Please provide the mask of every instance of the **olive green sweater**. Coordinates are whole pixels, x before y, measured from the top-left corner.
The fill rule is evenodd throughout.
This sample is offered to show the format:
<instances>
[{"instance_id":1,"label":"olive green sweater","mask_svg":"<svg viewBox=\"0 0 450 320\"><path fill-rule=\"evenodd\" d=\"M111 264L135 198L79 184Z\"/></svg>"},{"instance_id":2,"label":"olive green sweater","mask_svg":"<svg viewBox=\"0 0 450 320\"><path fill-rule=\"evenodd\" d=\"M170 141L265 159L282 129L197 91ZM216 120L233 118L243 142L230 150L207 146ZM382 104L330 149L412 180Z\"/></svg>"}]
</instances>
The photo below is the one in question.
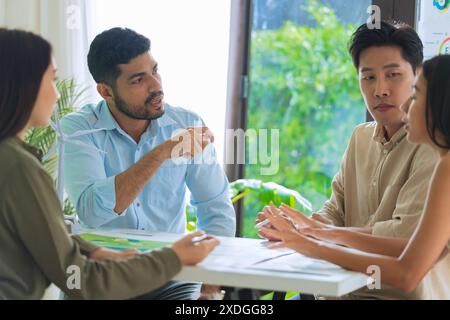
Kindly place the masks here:
<instances>
[{"instance_id":1,"label":"olive green sweater","mask_svg":"<svg viewBox=\"0 0 450 320\"><path fill-rule=\"evenodd\" d=\"M77 237L71 237L65 227L62 210L51 178L46 172L38 159L37 150L27 145L17 138L8 138L0 142L0 299L40 299L49 285L53 283L72 299L126 299L138 296L164 285L181 270L180 260L171 248L164 248L126 260L106 261L98 262L90 259L86 256L97 247ZM79 270L80 279L73 278L78 274L75 270Z\"/></svg>"}]
</instances>

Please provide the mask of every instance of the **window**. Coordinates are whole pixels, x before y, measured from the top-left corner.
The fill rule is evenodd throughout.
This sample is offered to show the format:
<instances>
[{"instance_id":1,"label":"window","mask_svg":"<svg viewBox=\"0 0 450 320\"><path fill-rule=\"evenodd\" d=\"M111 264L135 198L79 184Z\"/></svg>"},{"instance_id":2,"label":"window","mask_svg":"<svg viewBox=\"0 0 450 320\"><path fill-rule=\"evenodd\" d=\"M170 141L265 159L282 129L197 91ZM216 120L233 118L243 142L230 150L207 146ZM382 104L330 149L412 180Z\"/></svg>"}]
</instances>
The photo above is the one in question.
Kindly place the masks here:
<instances>
[{"instance_id":1,"label":"window","mask_svg":"<svg viewBox=\"0 0 450 320\"><path fill-rule=\"evenodd\" d=\"M94 0L93 9L95 13L95 35L106 29L119 26L131 28L148 37L152 42L152 54L158 62L163 82L166 102L174 106L179 106L195 112L201 116L208 126L215 134L215 143L219 161L223 160L223 140L225 124L226 88L227 82L230 17L230 0L198 0L194 1L170 0L149 1L145 0Z\"/></svg>"},{"instance_id":2,"label":"window","mask_svg":"<svg viewBox=\"0 0 450 320\"><path fill-rule=\"evenodd\" d=\"M357 74L347 51L348 42L355 29L369 18L367 10L371 4L370 0L358 1L338 0L284 0L280 1L264 0L254 0L252 11L252 29L250 37L250 56L249 79L250 85L247 120L247 130L252 128L279 129L279 171L272 175L262 175L259 164L245 164L245 178L249 178L275 182L297 191L311 202L314 210L320 209L324 202L331 195L331 181L338 169L353 128L358 124L365 121L366 109L359 90ZM255 198L247 197L244 202L243 236L256 237L256 231L253 226L256 214L265 203Z\"/></svg>"}]
</instances>

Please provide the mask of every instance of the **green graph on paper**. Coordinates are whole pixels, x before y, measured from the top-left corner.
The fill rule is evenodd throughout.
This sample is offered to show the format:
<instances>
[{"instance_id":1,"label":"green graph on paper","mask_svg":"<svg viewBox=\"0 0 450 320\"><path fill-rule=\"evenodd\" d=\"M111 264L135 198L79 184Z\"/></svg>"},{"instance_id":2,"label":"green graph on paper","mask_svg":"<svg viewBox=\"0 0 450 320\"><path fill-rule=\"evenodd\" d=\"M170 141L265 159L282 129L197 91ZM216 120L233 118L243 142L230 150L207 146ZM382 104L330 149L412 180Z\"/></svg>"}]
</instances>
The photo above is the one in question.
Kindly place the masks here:
<instances>
[{"instance_id":1,"label":"green graph on paper","mask_svg":"<svg viewBox=\"0 0 450 320\"><path fill-rule=\"evenodd\" d=\"M108 236L101 235L88 233L83 233L85 234L80 234L80 237L85 240L93 243L99 246L114 250L122 251L130 249L136 249L143 252L149 251L160 248L165 247L171 243L166 242L162 242L146 240L129 239L125 238Z\"/></svg>"}]
</instances>

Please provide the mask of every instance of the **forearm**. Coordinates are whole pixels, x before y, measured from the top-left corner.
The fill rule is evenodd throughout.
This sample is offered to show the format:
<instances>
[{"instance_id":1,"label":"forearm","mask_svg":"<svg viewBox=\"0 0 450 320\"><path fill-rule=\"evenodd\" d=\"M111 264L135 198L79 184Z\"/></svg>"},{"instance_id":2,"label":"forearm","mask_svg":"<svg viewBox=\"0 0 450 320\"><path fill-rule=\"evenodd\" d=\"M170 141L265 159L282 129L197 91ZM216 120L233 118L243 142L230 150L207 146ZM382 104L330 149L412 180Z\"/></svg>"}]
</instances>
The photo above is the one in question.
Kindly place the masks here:
<instances>
[{"instance_id":1,"label":"forearm","mask_svg":"<svg viewBox=\"0 0 450 320\"><path fill-rule=\"evenodd\" d=\"M361 233L368 235L372 235L372 230L374 230L370 227L346 227L346 229L352 232Z\"/></svg>"},{"instance_id":2,"label":"forearm","mask_svg":"<svg viewBox=\"0 0 450 320\"><path fill-rule=\"evenodd\" d=\"M314 214L310 217L314 220L327 225L334 226L334 225L333 221L328 218L327 218L326 214L322 213L312 213Z\"/></svg>"},{"instance_id":3,"label":"forearm","mask_svg":"<svg viewBox=\"0 0 450 320\"><path fill-rule=\"evenodd\" d=\"M317 242L315 250L316 251L315 258L323 259L351 270L375 276L373 269L368 268L371 267L377 267L380 271L380 281L384 284L390 285L405 291L410 291L417 286L417 281L411 281L410 276L411 276L410 267L406 262L393 257L390 257L378 254L364 252L349 248L342 247L332 244Z\"/></svg>"},{"instance_id":4,"label":"forearm","mask_svg":"<svg viewBox=\"0 0 450 320\"><path fill-rule=\"evenodd\" d=\"M170 158L170 153L167 148L167 145L162 144L148 153L133 166L115 177L115 186L116 202L114 211L119 214L123 213L130 205L139 194L147 183L155 174L164 161Z\"/></svg>"},{"instance_id":5,"label":"forearm","mask_svg":"<svg viewBox=\"0 0 450 320\"><path fill-rule=\"evenodd\" d=\"M334 241L338 244L357 249L362 251L394 257L399 257L404 250L408 242L408 239L400 238L380 237L365 233L356 232L348 228L339 228L335 231L336 235Z\"/></svg>"}]
</instances>

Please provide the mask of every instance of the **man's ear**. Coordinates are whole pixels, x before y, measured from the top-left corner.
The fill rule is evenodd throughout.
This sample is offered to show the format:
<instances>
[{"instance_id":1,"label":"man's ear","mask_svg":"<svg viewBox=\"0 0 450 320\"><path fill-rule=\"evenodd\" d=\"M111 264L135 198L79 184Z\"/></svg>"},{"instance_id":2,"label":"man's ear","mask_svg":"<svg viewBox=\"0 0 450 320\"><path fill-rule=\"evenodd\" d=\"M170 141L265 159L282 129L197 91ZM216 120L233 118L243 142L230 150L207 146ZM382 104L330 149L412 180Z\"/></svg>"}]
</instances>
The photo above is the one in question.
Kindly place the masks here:
<instances>
[{"instance_id":1,"label":"man's ear","mask_svg":"<svg viewBox=\"0 0 450 320\"><path fill-rule=\"evenodd\" d=\"M108 102L112 101L114 100L114 96L112 88L110 86L103 83L98 83L97 86L97 90L98 92L102 97L104 99Z\"/></svg>"}]
</instances>

